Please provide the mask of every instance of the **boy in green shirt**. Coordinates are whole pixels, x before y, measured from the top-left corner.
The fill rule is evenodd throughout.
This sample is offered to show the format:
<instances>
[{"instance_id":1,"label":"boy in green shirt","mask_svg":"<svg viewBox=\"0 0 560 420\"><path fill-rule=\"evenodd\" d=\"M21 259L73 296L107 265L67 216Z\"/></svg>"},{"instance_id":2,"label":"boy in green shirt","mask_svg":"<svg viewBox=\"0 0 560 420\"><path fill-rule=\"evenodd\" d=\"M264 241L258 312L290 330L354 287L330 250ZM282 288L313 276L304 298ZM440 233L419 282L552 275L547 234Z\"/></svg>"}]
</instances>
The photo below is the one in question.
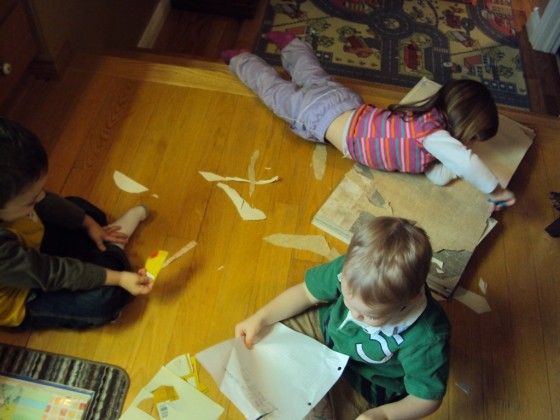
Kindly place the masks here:
<instances>
[{"instance_id":1,"label":"boy in green shirt","mask_svg":"<svg viewBox=\"0 0 560 420\"><path fill-rule=\"evenodd\" d=\"M250 317L237 325L235 330L236 336L243 336L246 344L250 348L255 344L259 332L265 327L279 321L322 342L334 350L351 357L342 377L329 393L329 402L336 419L419 418L430 414L438 409L445 393L449 369L449 357L448 353L450 325L441 307L432 298L426 287L426 279L430 268L432 252L429 240L424 230L405 219L390 217L379 217L361 227L354 235L349 246L347 255L308 271L304 282L289 289L278 296Z\"/></svg>"}]
</instances>

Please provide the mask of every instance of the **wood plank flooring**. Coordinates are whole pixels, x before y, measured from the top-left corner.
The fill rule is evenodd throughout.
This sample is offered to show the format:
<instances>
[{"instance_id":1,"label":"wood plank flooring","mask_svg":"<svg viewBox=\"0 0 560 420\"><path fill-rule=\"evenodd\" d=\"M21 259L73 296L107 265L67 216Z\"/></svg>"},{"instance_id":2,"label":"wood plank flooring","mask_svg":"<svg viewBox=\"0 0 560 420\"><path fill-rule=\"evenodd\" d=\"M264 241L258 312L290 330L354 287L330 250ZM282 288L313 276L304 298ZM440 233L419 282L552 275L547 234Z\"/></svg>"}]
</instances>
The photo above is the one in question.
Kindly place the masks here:
<instances>
[{"instance_id":1,"label":"wood plank flooring","mask_svg":"<svg viewBox=\"0 0 560 420\"><path fill-rule=\"evenodd\" d=\"M326 260L313 253L273 247L261 238L274 233L324 234L309 221L353 164L329 146L325 178L317 181L310 166L314 146L294 136L285 124L273 116L221 63L186 59L128 54L123 57L78 56L60 82L28 79L18 100L0 111L31 128L44 140L52 163L47 188L65 195L81 195L107 211L114 219L128 207L143 202L151 208L153 214L136 232L127 250L134 267L140 267L152 250L165 249L173 253L193 239L199 246L161 272L152 294L133 300L117 323L89 331L38 331L30 333L0 332L0 341L123 366L132 378L126 406L162 365L182 353L194 353L233 336L234 325L287 287L302 280L305 270ZM431 419L560 419L560 309L560 239L548 236L543 229L558 216L548 201L548 191L558 190L560 148L558 119L503 109L505 114L538 129L538 135L510 185L518 196L518 203L498 216L499 224L478 247L461 280L461 286L478 293L478 279L483 278L489 284L487 298L492 310L480 316L456 300L442 303L453 325L451 376L443 406ZM258 179L279 175L277 184L258 186L249 202L267 214L266 221L243 222L222 189L200 177L199 170L246 178L250 158L255 150L261 151L255 170ZM376 97L381 106L398 101L405 91L342 79L367 98ZM120 170L149 188L150 192L136 196L118 190L112 179L113 170ZM223 419L241 420L241 414L218 390L204 371L201 378L210 388L209 396L226 409ZM346 245L327 235L328 244L343 254ZM247 184L234 184L243 197L249 197Z\"/></svg>"}]
</instances>

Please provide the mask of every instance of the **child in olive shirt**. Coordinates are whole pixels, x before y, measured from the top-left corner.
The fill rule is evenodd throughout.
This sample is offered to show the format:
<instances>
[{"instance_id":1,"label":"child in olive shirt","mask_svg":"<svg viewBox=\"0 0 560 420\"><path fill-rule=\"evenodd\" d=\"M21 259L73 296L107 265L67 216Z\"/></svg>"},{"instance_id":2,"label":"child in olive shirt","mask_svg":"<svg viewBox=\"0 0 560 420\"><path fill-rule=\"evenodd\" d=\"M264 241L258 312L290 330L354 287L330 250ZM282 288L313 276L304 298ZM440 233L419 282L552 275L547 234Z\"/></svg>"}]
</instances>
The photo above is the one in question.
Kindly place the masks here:
<instances>
[{"instance_id":1,"label":"child in olive shirt","mask_svg":"<svg viewBox=\"0 0 560 420\"><path fill-rule=\"evenodd\" d=\"M408 220L390 217L379 217L362 226L354 235L349 246L347 255L308 271L304 282L285 291L250 317L236 326L236 336L242 336L249 349L253 346L260 331L265 327L279 321L322 342L334 350L349 356L350 360L342 377L329 393L329 402L336 419L417 418L425 416L437 410L445 393L449 369L448 349L450 325L441 307L432 298L426 287L426 280L431 262L432 250L426 233Z\"/></svg>"},{"instance_id":2,"label":"child in olive shirt","mask_svg":"<svg viewBox=\"0 0 560 420\"><path fill-rule=\"evenodd\" d=\"M137 273L131 272L128 260L123 250L129 236L147 215L147 209L142 206L132 208L113 224L109 225L103 212L83 199L77 198L65 199L43 190L48 171L47 154L40 141L33 133L9 119L0 117L0 326L23 329L34 327L59 327L77 329L102 325L119 317L122 308L133 296L151 292L152 284L143 269Z\"/></svg>"}]
</instances>

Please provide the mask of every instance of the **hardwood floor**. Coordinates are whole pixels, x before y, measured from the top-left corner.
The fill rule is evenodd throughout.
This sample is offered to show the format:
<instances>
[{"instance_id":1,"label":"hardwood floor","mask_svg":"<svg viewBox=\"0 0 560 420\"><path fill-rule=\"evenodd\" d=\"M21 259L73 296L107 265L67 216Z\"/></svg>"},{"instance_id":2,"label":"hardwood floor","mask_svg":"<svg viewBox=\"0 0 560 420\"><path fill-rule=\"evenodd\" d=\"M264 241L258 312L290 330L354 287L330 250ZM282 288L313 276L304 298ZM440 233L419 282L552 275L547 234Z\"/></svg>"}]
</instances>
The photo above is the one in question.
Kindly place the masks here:
<instances>
[{"instance_id":1,"label":"hardwood floor","mask_svg":"<svg viewBox=\"0 0 560 420\"><path fill-rule=\"evenodd\" d=\"M172 9L154 46L154 51L159 53L187 55L214 59L218 59L222 50L232 48L246 48L251 50L254 46L259 33L265 7L266 0L261 0L255 18L246 20L231 17L193 12L186 10ZM512 5L516 22L516 29L519 33L519 40L522 63L524 69L530 104L530 111L556 116L560 116L560 73L556 57L552 54L548 54L533 50L529 42L524 26L531 9L525 0L513 0Z\"/></svg>"},{"instance_id":2,"label":"hardwood floor","mask_svg":"<svg viewBox=\"0 0 560 420\"><path fill-rule=\"evenodd\" d=\"M65 195L81 195L101 207L113 218L140 201L149 205L153 215L136 233L127 250L134 268L142 265L145 257L157 248L174 252L193 239L199 246L160 274L152 294L130 303L117 323L89 331L37 331L30 333L0 332L0 342L110 363L123 367L132 378L126 405L164 364L183 352L193 354L232 336L234 325L285 288L302 280L305 270L325 260L314 253L274 247L261 239L273 233L324 234L309 221L352 165L329 146L326 174L322 182L315 179L310 164L314 146L294 136L282 121L277 120L221 63L164 57L128 54L120 57L78 56L60 83L28 79L19 99L1 111L38 133L48 149L51 167L47 188ZM556 398L560 375L560 258L560 241L547 235L543 229L557 216L548 199L548 192L555 189L560 178L560 143L556 140L560 122L555 118L505 110L506 115L537 129L538 137L522 162L510 185L518 197L517 205L498 215L499 226L478 246L461 280L461 286L478 293L478 279L483 278L489 285L487 296L492 311L479 315L454 299L442 303L453 325L451 376L443 406L432 419L560 419L560 400ZM250 202L268 215L264 222L243 222L221 189L201 178L199 170L244 177L253 151L261 150L255 172L258 179L279 175L281 182L257 188ZM403 97L404 91L347 80L343 81L368 98L376 97L384 106ZM122 171L151 189L141 196L119 191L111 178L114 170ZM225 419L242 419L241 414L217 389L205 371L201 378L210 388L209 396L226 409ZM343 253L346 245L328 236L328 244ZM242 196L248 196L248 185L235 185Z\"/></svg>"},{"instance_id":3,"label":"hardwood floor","mask_svg":"<svg viewBox=\"0 0 560 420\"><path fill-rule=\"evenodd\" d=\"M312 217L353 164L329 146L325 178L316 181L310 164L315 146L296 137L285 124L273 116L217 59L203 60L129 52L111 56L78 55L60 81L26 80L17 98L0 109L1 113L22 123L41 137L49 154L51 168L47 188L64 195L81 195L105 210L112 219L134 204L146 203L153 215L138 229L126 250L134 267L140 267L152 250L165 249L173 253L192 240L199 242L196 248L161 272L151 295L133 300L117 323L89 331L38 331L23 333L0 331L0 342L109 363L125 368L131 379L126 407L163 365L182 353L194 354L233 335L234 325L286 288L301 281L306 270L326 260L314 253L275 247L261 239L273 233L325 234L310 223ZM516 205L497 215L499 225L479 244L459 284L477 294L480 277L488 283L486 298L492 310L480 315L454 299L442 303L453 327L451 370L447 393L441 408L430 419L560 419L560 308L560 239L548 236L543 228L559 216L548 199L549 191L557 191L560 174L560 120L546 115L501 109L504 114L537 130L537 137L509 185L519 198ZM260 150L255 173L259 180L278 174L281 182L257 187L250 203L267 213L266 221L243 222L222 190L198 175L201 170L245 178L253 151ZM381 106L398 101L406 91L352 80L341 80L367 98L375 98ZM208 396L226 409L222 419L241 420L242 415L218 390L206 372L202 371L202 381L210 387ZM114 169L123 172L151 189L146 194L134 195L119 191L112 179ZM251 28L240 23L238 38L225 36L204 47L216 51L250 38ZM345 244L325 235L330 246L343 253ZM249 185L235 185L241 196L248 197ZM232 28L224 22L217 25L225 35ZM199 27L195 32L202 40L205 29Z\"/></svg>"}]
</instances>

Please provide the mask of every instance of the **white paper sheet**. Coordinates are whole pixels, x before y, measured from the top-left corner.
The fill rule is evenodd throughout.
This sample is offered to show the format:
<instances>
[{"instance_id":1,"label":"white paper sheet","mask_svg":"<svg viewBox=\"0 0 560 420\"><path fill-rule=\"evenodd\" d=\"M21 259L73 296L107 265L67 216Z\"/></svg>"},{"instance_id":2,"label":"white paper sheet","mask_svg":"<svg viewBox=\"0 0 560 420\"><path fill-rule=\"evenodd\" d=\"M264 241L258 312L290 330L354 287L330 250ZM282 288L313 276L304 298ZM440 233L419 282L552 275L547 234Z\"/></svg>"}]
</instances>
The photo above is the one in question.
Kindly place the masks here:
<instances>
[{"instance_id":1,"label":"white paper sheet","mask_svg":"<svg viewBox=\"0 0 560 420\"><path fill-rule=\"evenodd\" d=\"M279 322L273 326L251 351L246 348L242 338L233 339L220 343L197 354L196 358L210 373L222 391L237 407L247 419L254 420L266 415L266 420L293 420L302 419L322 398L339 378L348 360L348 356L335 352L313 339L290 329Z\"/></svg>"}]
</instances>

